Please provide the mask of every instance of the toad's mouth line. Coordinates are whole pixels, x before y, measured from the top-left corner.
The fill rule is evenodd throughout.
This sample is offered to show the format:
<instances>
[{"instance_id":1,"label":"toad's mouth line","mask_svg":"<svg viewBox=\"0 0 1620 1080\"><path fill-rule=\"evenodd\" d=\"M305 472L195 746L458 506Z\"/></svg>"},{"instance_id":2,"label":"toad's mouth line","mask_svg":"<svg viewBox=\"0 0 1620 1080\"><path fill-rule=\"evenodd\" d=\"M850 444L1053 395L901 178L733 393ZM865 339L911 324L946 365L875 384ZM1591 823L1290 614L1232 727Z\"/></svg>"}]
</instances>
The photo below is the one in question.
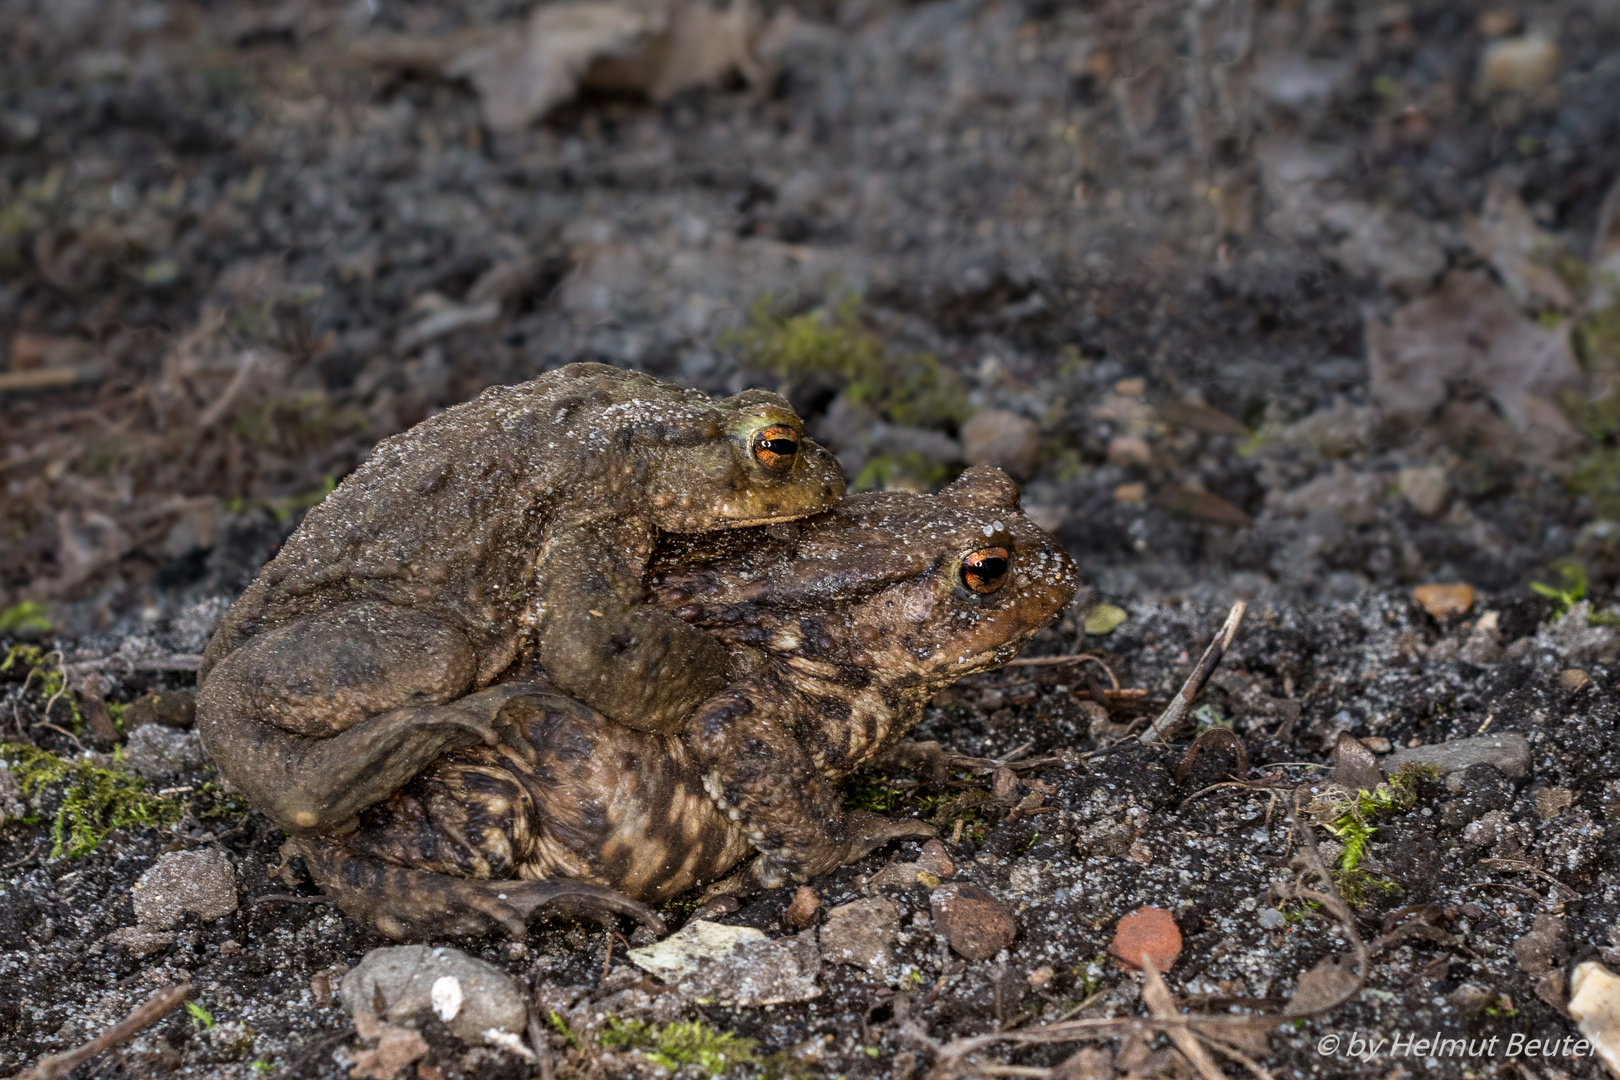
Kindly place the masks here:
<instances>
[{"instance_id":1,"label":"toad's mouth line","mask_svg":"<svg viewBox=\"0 0 1620 1080\"><path fill-rule=\"evenodd\" d=\"M818 515L789 514L752 518L725 518L725 528L743 528L782 523L795 522L802 522Z\"/></svg>"}]
</instances>

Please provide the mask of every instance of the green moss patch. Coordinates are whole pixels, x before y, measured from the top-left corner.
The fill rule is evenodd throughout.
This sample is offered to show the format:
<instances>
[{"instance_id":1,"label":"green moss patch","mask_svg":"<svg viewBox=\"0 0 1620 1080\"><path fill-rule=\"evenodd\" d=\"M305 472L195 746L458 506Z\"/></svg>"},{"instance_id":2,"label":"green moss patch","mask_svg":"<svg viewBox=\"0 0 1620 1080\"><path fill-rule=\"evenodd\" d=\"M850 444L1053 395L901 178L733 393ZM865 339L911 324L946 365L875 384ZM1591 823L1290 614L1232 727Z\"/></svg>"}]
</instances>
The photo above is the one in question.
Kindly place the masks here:
<instances>
[{"instance_id":1,"label":"green moss patch","mask_svg":"<svg viewBox=\"0 0 1620 1080\"><path fill-rule=\"evenodd\" d=\"M737 350L746 366L788 378L829 376L840 382L848 399L871 408L898 424L931 428L964 420L972 412L959 377L929 352L897 353L860 320L860 297L848 296L834 308L785 317L777 312L775 302L767 295L754 303L747 326L726 336L721 344Z\"/></svg>"},{"instance_id":2,"label":"green moss patch","mask_svg":"<svg viewBox=\"0 0 1620 1080\"><path fill-rule=\"evenodd\" d=\"M66 759L25 743L0 743L0 759L10 768L23 794L37 804L41 795L60 797L52 818L52 857L77 857L95 850L114 829L135 826L166 828L178 824L190 815L200 818L232 816L247 812L245 803L235 796L225 796L217 784L205 783L192 799L148 793L144 779L120 766L116 757L109 767L87 759Z\"/></svg>"},{"instance_id":3,"label":"green moss patch","mask_svg":"<svg viewBox=\"0 0 1620 1080\"><path fill-rule=\"evenodd\" d=\"M700 1021L670 1023L662 1026L610 1016L597 1035L599 1044L610 1049L638 1051L650 1060L674 1072L688 1066L696 1066L707 1077L719 1077L739 1066L759 1063L757 1042L730 1032L719 1031Z\"/></svg>"}]
</instances>

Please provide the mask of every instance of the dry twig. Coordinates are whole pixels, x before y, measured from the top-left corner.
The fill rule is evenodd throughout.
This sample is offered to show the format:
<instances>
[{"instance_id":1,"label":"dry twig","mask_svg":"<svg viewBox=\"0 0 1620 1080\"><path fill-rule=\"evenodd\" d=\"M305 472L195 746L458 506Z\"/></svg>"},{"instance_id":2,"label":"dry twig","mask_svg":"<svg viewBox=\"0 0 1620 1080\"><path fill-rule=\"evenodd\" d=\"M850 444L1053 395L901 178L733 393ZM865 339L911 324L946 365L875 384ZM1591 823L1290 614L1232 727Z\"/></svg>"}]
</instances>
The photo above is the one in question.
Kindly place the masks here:
<instances>
[{"instance_id":1,"label":"dry twig","mask_svg":"<svg viewBox=\"0 0 1620 1080\"><path fill-rule=\"evenodd\" d=\"M1248 605L1247 601L1239 600L1233 604L1220 631L1205 652L1171 703L1152 724L1138 738L1141 744L1146 745L1160 740L1180 722L1197 696L1201 692L1233 641Z\"/></svg>"},{"instance_id":2,"label":"dry twig","mask_svg":"<svg viewBox=\"0 0 1620 1080\"><path fill-rule=\"evenodd\" d=\"M33 1066L17 1074L11 1080L59 1080L104 1051L119 1045L168 1014L190 994L189 982L162 988L123 1020L96 1038L70 1051L45 1057Z\"/></svg>"}]
</instances>

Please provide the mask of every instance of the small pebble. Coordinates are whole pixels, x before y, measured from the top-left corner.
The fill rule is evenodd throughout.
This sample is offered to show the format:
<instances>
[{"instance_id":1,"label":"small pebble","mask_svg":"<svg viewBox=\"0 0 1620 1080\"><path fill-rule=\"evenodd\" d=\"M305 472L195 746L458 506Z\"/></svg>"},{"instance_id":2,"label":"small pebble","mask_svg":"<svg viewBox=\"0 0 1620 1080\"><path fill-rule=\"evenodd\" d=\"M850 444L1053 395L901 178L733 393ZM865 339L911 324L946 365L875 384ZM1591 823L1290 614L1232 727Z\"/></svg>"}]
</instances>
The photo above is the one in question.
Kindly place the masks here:
<instances>
[{"instance_id":1,"label":"small pebble","mask_svg":"<svg viewBox=\"0 0 1620 1080\"><path fill-rule=\"evenodd\" d=\"M814 889L807 885L802 885L797 888L792 901L783 914L783 924L793 931L803 930L813 924L821 907L821 901Z\"/></svg>"},{"instance_id":2,"label":"small pebble","mask_svg":"<svg viewBox=\"0 0 1620 1080\"><path fill-rule=\"evenodd\" d=\"M738 944L746 940L764 940L767 935L755 928L729 926L693 917L676 933L658 942L630 950L628 956L634 965L668 983L677 982L697 971L703 963L729 957Z\"/></svg>"},{"instance_id":3,"label":"small pebble","mask_svg":"<svg viewBox=\"0 0 1620 1080\"><path fill-rule=\"evenodd\" d=\"M1554 81L1559 73L1562 57L1557 44L1542 34L1529 34L1523 36L1498 40L1488 45L1481 60L1480 79L1485 89L1492 91L1533 91Z\"/></svg>"},{"instance_id":4,"label":"small pebble","mask_svg":"<svg viewBox=\"0 0 1620 1080\"><path fill-rule=\"evenodd\" d=\"M527 1004L524 992L513 978L499 969L453 948L418 945L377 948L366 954L359 965L342 979L340 995L359 1025L362 1015L373 1020L400 1022L411 1020L421 1010L433 1009L459 1039L473 1045L485 1044L487 1030L521 1035L527 1028Z\"/></svg>"},{"instance_id":5,"label":"small pebble","mask_svg":"<svg viewBox=\"0 0 1620 1080\"><path fill-rule=\"evenodd\" d=\"M1011 946L1017 936L1017 922L1010 908L982 887L966 883L944 885L934 890L930 898L931 909L936 926L944 933L952 949L968 960L986 960L995 956L1000 950Z\"/></svg>"},{"instance_id":6,"label":"small pebble","mask_svg":"<svg viewBox=\"0 0 1620 1080\"><path fill-rule=\"evenodd\" d=\"M1035 422L1024 416L1003 409L988 409L975 414L961 429L963 459L970 465L989 464L999 466L1018 479L1026 479L1034 473L1038 462L1040 443L1039 429Z\"/></svg>"},{"instance_id":7,"label":"small pebble","mask_svg":"<svg viewBox=\"0 0 1620 1080\"><path fill-rule=\"evenodd\" d=\"M1145 466L1152 463L1152 448L1145 440L1137 436L1127 435L1116 435L1109 442L1106 452L1108 463L1123 467L1138 465Z\"/></svg>"},{"instance_id":8,"label":"small pebble","mask_svg":"<svg viewBox=\"0 0 1620 1080\"><path fill-rule=\"evenodd\" d=\"M1170 911L1145 905L1119 920L1109 952L1122 963L1133 969L1140 969L1145 959L1161 972L1168 972L1177 959L1182 948L1182 936Z\"/></svg>"},{"instance_id":9,"label":"small pebble","mask_svg":"<svg viewBox=\"0 0 1620 1080\"><path fill-rule=\"evenodd\" d=\"M1412 591L1413 598L1435 619L1441 621L1464 614L1473 606L1475 595L1471 585L1460 583L1456 584L1434 584L1417 586Z\"/></svg>"},{"instance_id":10,"label":"small pebble","mask_svg":"<svg viewBox=\"0 0 1620 1080\"><path fill-rule=\"evenodd\" d=\"M193 772L207 764L208 759L198 734L193 730L178 730L156 723L149 723L130 732L125 747L125 759L130 768L149 781L162 782L184 773Z\"/></svg>"},{"instance_id":11,"label":"small pebble","mask_svg":"<svg viewBox=\"0 0 1620 1080\"><path fill-rule=\"evenodd\" d=\"M1445 468L1436 466L1403 469L1399 472L1397 482L1401 495L1416 512L1425 517L1436 517L1445 510L1451 495L1450 485Z\"/></svg>"},{"instance_id":12,"label":"small pebble","mask_svg":"<svg viewBox=\"0 0 1620 1080\"><path fill-rule=\"evenodd\" d=\"M1578 668L1570 668L1562 671L1559 676L1559 685L1566 690L1573 692L1581 690L1587 687L1591 681L1590 677L1586 671Z\"/></svg>"},{"instance_id":13,"label":"small pebble","mask_svg":"<svg viewBox=\"0 0 1620 1080\"><path fill-rule=\"evenodd\" d=\"M1594 1049L1616 1076L1620 1076L1620 978L1599 962L1589 960L1576 965L1571 980L1568 1010L1582 1035L1592 1042Z\"/></svg>"},{"instance_id":14,"label":"small pebble","mask_svg":"<svg viewBox=\"0 0 1620 1080\"><path fill-rule=\"evenodd\" d=\"M1113 492L1113 496L1116 502L1127 504L1140 504L1145 502L1147 498L1147 488L1145 484L1137 482L1118 485Z\"/></svg>"},{"instance_id":15,"label":"small pebble","mask_svg":"<svg viewBox=\"0 0 1620 1080\"><path fill-rule=\"evenodd\" d=\"M823 958L828 962L848 965L861 968L878 977L886 976L893 963L892 948L897 939L900 915L898 907L885 897L873 897L834 907L827 912L827 920L820 932L820 946Z\"/></svg>"},{"instance_id":16,"label":"small pebble","mask_svg":"<svg viewBox=\"0 0 1620 1080\"><path fill-rule=\"evenodd\" d=\"M954 876L956 872L955 864L941 840L933 839L924 843L918 863L924 870L940 878L949 878Z\"/></svg>"},{"instance_id":17,"label":"small pebble","mask_svg":"<svg viewBox=\"0 0 1620 1080\"><path fill-rule=\"evenodd\" d=\"M165 930L179 923L186 913L195 913L204 921L212 921L237 910L238 902L234 867L218 847L166 853L137 880L132 890L134 911L143 930Z\"/></svg>"},{"instance_id":18,"label":"small pebble","mask_svg":"<svg viewBox=\"0 0 1620 1080\"><path fill-rule=\"evenodd\" d=\"M1274 908L1267 908L1260 911L1258 919L1261 925L1268 930L1274 930L1281 929L1286 923L1286 918L1280 911Z\"/></svg>"},{"instance_id":19,"label":"small pebble","mask_svg":"<svg viewBox=\"0 0 1620 1080\"><path fill-rule=\"evenodd\" d=\"M1478 764L1492 765L1506 776L1519 779L1529 775L1532 762L1530 747L1524 735L1516 733L1505 733L1501 735L1458 739L1436 744L1412 746L1389 755L1382 763L1385 772L1391 775L1407 762L1431 764L1437 767L1443 775L1461 771Z\"/></svg>"}]
</instances>

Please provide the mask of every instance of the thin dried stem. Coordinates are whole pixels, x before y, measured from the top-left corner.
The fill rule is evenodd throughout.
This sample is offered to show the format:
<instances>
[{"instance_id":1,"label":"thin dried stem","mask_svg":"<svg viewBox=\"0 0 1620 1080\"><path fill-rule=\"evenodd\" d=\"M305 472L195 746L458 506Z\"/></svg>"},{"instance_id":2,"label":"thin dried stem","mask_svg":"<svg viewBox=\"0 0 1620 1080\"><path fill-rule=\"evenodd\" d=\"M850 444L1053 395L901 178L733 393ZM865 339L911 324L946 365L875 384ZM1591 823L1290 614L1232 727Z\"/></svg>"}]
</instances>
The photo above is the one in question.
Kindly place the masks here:
<instances>
[{"instance_id":1,"label":"thin dried stem","mask_svg":"<svg viewBox=\"0 0 1620 1080\"><path fill-rule=\"evenodd\" d=\"M105 1051L121 1044L166 1015L187 998L190 991L189 982L162 988L124 1019L96 1038L70 1051L45 1057L33 1066L17 1074L11 1080L61 1080L78 1067Z\"/></svg>"},{"instance_id":2,"label":"thin dried stem","mask_svg":"<svg viewBox=\"0 0 1620 1080\"><path fill-rule=\"evenodd\" d=\"M1248 605L1248 601L1240 600L1233 604L1219 633L1206 650L1174 699L1155 721L1138 737L1141 744L1146 745L1160 740L1180 722L1206 684L1234 639Z\"/></svg>"}]
</instances>

